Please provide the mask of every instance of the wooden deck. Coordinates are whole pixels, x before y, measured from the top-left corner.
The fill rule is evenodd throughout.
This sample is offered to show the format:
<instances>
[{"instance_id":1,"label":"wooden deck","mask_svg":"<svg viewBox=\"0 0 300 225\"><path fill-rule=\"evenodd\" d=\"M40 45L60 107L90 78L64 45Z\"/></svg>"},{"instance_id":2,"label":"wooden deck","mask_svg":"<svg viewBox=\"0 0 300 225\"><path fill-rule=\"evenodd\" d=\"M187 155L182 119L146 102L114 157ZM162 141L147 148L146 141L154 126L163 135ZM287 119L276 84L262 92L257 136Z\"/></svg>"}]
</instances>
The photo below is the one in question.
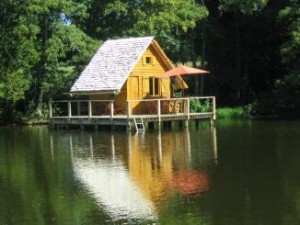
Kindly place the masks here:
<instances>
[{"instance_id":1,"label":"wooden deck","mask_svg":"<svg viewBox=\"0 0 300 225\"><path fill-rule=\"evenodd\" d=\"M160 126L160 124L166 121L184 121L186 125L191 120L204 120L202 119L213 121L216 119L216 106L215 97L201 97L183 98L161 99L133 100L127 101L126 109L115 108L113 101L91 100L79 100L57 101L49 103L49 111L50 125L53 127L59 127L78 126L82 127L87 126L95 126L96 130L100 125L125 126L129 129L134 127L134 118L142 118L144 123L154 122ZM201 105L202 107L195 109L195 100L198 106Z\"/></svg>"}]
</instances>

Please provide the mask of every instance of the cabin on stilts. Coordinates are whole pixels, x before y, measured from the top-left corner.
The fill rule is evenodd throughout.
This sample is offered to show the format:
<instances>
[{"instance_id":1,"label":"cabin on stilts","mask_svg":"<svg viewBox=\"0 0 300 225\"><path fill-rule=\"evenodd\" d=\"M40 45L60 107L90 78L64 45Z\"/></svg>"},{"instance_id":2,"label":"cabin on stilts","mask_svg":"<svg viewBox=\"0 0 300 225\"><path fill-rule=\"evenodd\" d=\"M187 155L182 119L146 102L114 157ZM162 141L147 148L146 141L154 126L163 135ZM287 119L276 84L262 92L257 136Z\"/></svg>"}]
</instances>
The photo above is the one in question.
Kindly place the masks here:
<instances>
[{"instance_id":1,"label":"cabin on stilts","mask_svg":"<svg viewBox=\"0 0 300 225\"><path fill-rule=\"evenodd\" d=\"M49 103L50 121L50 125L58 127L63 126L78 125L82 127L89 125L94 125L96 129L100 125L122 125L128 128L135 126L136 130L144 130L146 123L153 122L160 126L162 121L185 121L185 125L191 119L208 119L215 120L216 115L215 110L215 96L186 98L183 96L174 96L175 92L189 88L180 75L167 78L159 76L174 67L173 64L153 37L139 37L106 41L98 50L89 63L72 86L69 93L74 99L62 101L52 101ZM202 102L210 105L209 110L198 112L192 108L196 101L198 105Z\"/></svg>"}]
</instances>

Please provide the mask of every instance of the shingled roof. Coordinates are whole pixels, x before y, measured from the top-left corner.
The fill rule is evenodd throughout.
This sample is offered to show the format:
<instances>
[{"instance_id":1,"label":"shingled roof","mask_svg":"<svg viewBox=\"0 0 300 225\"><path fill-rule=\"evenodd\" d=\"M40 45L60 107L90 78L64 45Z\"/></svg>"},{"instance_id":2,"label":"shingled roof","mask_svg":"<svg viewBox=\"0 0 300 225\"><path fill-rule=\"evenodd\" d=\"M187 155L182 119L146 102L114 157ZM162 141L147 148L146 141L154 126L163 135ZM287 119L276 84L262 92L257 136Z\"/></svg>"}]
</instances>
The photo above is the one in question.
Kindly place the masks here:
<instances>
[{"instance_id":1,"label":"shingled roof","mask_svg":"<svg viewBox=\"0 0 300 225\"><path fill-rule=\"evenodd\" d=\"M140 58L152 42L154 38L152 37L140 37L138 38L132 38L113 40L109 40L104 43L98 50L84 70L71 88L70 92L75 94L78 93L107 92L116 92L120 90L132 70Z\"/></svg>"}]
</instances>

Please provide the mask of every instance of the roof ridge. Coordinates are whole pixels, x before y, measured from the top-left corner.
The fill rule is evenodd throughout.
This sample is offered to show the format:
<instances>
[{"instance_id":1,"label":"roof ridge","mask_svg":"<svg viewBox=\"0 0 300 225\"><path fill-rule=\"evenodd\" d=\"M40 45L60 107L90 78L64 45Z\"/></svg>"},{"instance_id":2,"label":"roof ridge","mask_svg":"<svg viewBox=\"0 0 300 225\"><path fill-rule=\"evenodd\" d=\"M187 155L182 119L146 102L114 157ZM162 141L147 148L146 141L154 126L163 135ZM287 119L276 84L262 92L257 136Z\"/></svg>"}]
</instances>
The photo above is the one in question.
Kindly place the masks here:
<instances>
[{"instance_id":1,"label":"roof ridge","mask_svg":"<svg viewBox=\"0 0 300 225\"><path fill-rule=\"evenodd\" d=\"M156 37L152 36L138 36L136 37L129 37L115 38L109 38L104 42L109 41L119 41L130 40L139 39L150 38L154 39Z\"/></svg>"}]
</instances>

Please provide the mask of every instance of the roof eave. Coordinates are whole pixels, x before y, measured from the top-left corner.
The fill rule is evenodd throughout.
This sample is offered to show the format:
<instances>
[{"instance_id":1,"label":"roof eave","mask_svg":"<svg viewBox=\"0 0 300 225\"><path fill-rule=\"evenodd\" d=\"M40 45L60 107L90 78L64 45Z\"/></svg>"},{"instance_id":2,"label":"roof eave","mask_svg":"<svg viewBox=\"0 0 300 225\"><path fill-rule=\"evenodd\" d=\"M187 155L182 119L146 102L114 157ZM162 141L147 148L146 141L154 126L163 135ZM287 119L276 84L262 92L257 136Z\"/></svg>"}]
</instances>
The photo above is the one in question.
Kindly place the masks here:
<instances>
[{"instance_id":1,"label":"roof eave","mask_svg":"<svg viewBox=\"0 0 300 225\"><path fill-rule=\"evenodd\" d=\"M156 51L160 56L161 58L162 56L163 62L164 62L166 67L169 69L173 69L175 67L171 60L169 58L165 53L158 43L155 39L153 39L151 45L152 43L152 45Z\"/></svg>"}]
</instances>

